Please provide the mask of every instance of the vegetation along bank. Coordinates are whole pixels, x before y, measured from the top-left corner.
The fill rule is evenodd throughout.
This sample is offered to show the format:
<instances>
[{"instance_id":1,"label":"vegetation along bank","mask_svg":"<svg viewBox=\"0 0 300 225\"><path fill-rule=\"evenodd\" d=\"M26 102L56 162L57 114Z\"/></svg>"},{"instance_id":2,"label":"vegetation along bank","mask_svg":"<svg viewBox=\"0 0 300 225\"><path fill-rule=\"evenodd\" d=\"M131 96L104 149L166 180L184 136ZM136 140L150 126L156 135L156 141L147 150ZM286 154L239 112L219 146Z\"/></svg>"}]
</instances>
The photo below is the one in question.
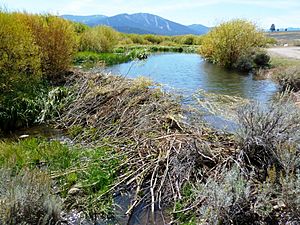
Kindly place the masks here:
<instances>
[{"instance_id":1,"label":"vegetation along bank","mask_svg":"<svg viewBox=\"0 0 300 225\"><path fill-rule=\"evenodd\" d=\"M71 221L74 215L78 215L78 220L95 222L101 220L114 221L120 209L116 204L116 196L130 195L129 202L123 215L129 223L140 206L149 208L148 222L155 223L159 211L165 216L165 223L186 224L276 224L299 223L300 191L299 137L300 113L291 100L287 92L280 95L265 109L254 103L244 103L237 111L238 130L232 134L212 129L202 121L201 115L183 108L176 97L164 92L154 83L144 78L132 79L100 73L96 74L71 68L75 58L87 54L108 63L111 58L136 50L135 44L147 45L151 42L150 48L169 46L175 50L201 39L200 53L208 60L226 67L239 68L245 58L251 58L251 66L267 68L267 55L252 55L266 45L264 38L251 23L239 20L220 25L204 37L163 37L151 35L127 35L118 33L107 27L89 28L80 24L75 24L51 15L34 15L23 13L9 13L2 11L0 15L0 72L1 76L0 115L0 127L3 138L0 143L0 224L60 224ZM65 141L39 137L8 139L7 134L19 128L31 126L38 123L52 125L64 131ZM251 38L241 44L239 39L232 43L219 38L219 33L229 35L237 30L231 26L238 26L240 31L250 34ZM235 52L236 46L242 52ZM223 32L228 29L233 32Z\"/></svg>"}]
</instances>

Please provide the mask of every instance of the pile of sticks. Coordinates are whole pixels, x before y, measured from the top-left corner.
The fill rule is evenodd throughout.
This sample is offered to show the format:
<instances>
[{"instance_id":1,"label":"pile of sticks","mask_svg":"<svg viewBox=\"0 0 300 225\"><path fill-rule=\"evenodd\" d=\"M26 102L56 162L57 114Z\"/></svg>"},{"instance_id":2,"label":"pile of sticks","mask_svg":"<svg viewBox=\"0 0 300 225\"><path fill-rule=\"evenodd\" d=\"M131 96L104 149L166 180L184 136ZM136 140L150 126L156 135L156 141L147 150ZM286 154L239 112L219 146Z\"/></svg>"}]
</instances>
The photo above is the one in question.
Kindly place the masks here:
<instances>
[{"instance_id":1,"label":"pile of sticks","mask_svg":"<svg viewBox=\"0 0 300 225\"><path fill-rule=\"evenodd\" d=\"M207 179L208 176L216 176L218 170L223 166L232 163L232 156L236 154L237 148L231 136L219 133L196 123L190 124L182 122L183 112L176 100L153 85L149 85L144 79L132 80L123 77L108 75L103 73L97 74L78 72L78 70L70 81L75 91L74 100L65 110L57 124L68 129L78 125L84 129L74 139L97 145L102 144L103 139L109 139L111 144L125 159L120 167L119 178L109 191L113 192L124 186L134 190L134 199L126 214L130 214L140 203L146 204L151 207L153 214L157 208L172 207L175 211L175 201L182 199L182 189L187 182ZM100 200L101 196L96 200Z\"/></svg>"}]
</instances>

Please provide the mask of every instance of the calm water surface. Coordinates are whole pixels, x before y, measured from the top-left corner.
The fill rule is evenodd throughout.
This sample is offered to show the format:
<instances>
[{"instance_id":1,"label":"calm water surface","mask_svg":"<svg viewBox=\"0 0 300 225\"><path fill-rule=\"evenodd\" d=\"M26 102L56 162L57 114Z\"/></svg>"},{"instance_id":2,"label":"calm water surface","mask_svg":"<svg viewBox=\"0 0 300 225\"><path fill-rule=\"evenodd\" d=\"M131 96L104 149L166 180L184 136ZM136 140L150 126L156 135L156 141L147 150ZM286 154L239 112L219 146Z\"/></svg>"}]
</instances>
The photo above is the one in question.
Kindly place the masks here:
<instances>
[{"instance_id":1,"label":"calm water surface","mask_svg":"<svg viewBox=\"0 0 300 225\"><path fill-rule=\"evenodd\" d=\"M267 104L272 97L279 89L277 85L270 80L255 80L252 75L244 74L234 71L230 71L212 64L208 63L197 54L168 53L158 54L150 55L146 61L135 61L114 66L107 69L114 74L119 74L131 78L135 78L141 76L147 77L154 81L163 85L164 89L176 91L184 96L182 104L194 104L193 94L202 89L208 93L234 96L257 101L263 104ZM203 116L204 120L217 129L223 129L229 131L234 131L238 128L236 122L219 114L212 114L205 110L203 111L208 113Z\"/></svg>"},{"instance_id":2,"label":"calm water surface","mask_svg":"<svg viewBox=\"0 0 300 225\"><path fill-rule=\"evenodd\" d=\"M275 83L269 80L254 80L251 75L243 74L233 71L228 71L224 69L206 62L197 54L168 53L166 54L160 54L152 55L145 61L131 62L118 65L109 68L110 71L115 74L120 74L132 78L142 76L147 77L156 82L163 84L168 88L173 88L181 90L185 94L190 95L201 89L212 93L230 95L256 100L262 102L267 102L278 89Z\"/></svg>"}]
</instances>

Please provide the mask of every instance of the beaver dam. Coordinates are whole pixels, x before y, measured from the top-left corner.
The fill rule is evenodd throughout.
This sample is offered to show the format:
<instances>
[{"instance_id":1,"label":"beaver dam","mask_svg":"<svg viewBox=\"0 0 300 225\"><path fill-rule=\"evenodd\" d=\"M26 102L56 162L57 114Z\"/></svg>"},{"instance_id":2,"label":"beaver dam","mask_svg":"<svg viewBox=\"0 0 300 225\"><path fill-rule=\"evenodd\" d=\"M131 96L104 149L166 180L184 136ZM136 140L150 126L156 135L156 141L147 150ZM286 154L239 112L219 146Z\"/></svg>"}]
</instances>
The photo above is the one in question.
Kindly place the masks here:
<instances>
[{"instance_id":1,"label":"beaver dam","mask_svg":"<svg viewBox=\"0 0 300 225\"><path fill-rule=\"evenodd\" d=\"M35 169L34 175L24 172L33 187L22 196L33 202L31 211L38 202L43 200L49 213L39 212L47 218L52 218L53 224L64 222L71 224L90 223L113 224L282 224L299 222L300 191L299 187L300 181L299 141L300 113L285 93L277 97L275 101L264 107L258 104L246 102L235 109L239 128L232 134L210 128L203 121L201 113L182 107L177 98L164 92L155 84L144 78L131 79L106 74L75 71L65 85L70 91L67 103L52 122L56 127L65 131L65 135L72 140L63 144L57 141L43 141L34 138L18 141L15 146L8 141L3 143L6 147L1 150L0 165L13 165L14 169L29 168ZM28 185L21 177L6 181L11 190ZM8 208L7 202L17 202L15 194L7 194L0 204ZM44 193L48 189L46 200L33 198L39 192ZM3 168L3 179L13 172ZM0 214L5 214L4 207L0 207ZM1 184L1 189L8 189ZM41 180L46 185L40 185Z\"/></svg>"}]
</instances>

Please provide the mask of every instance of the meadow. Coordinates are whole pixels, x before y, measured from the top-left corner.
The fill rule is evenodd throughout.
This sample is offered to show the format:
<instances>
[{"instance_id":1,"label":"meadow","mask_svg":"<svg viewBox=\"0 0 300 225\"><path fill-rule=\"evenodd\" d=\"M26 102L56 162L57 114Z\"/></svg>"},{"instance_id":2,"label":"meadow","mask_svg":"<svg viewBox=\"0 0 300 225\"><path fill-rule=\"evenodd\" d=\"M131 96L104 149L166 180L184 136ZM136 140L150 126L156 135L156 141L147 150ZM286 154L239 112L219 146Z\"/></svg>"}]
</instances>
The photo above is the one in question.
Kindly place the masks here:
<instances>
[{"instance_id":1,"label":"meadow","mask_svg":"<svg viewBox=\"0 0 300 225\"><path fill-rule=\"evenodd\" d=\"M277 43L280 45L289 44L287 45L294 46L300 46L300 32L298 31L290 31L288 32L277 32L267 33L267 37L268 36L272 38L276 39Z\"/></svg>"}]
</instances>

